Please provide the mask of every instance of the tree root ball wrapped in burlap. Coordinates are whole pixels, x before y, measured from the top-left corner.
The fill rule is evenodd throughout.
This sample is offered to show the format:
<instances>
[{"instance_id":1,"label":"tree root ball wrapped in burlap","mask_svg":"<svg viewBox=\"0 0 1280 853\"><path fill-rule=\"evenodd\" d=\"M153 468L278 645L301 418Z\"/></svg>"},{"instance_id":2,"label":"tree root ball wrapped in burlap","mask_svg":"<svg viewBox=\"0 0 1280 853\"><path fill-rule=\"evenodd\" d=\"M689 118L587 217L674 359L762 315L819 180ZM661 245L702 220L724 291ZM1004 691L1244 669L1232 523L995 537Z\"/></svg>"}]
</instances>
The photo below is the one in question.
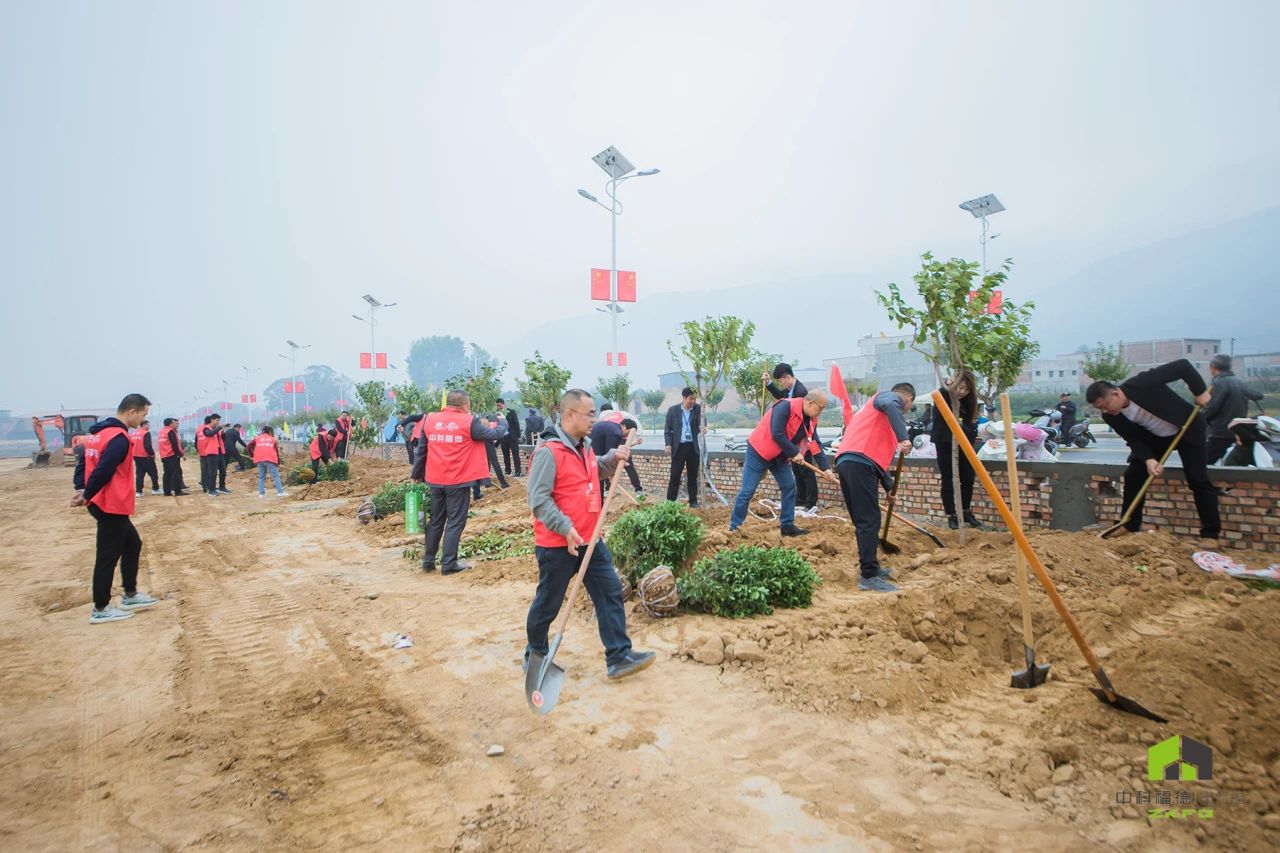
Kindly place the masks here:
<instances>
[{"instance_id":1,"label":"tree root ball wrapped in burlap","mask_svg":"<svg viewBox=\"0 0 1280 853\"><path fill-rule=\"evenodd\" d=\"M670 567L664 566L657 566L645 575L640 581L637 589L642 606L650 616L658 618L674 616L678 606L678 597L674 575Z\"/></svg>"}]
</instances>

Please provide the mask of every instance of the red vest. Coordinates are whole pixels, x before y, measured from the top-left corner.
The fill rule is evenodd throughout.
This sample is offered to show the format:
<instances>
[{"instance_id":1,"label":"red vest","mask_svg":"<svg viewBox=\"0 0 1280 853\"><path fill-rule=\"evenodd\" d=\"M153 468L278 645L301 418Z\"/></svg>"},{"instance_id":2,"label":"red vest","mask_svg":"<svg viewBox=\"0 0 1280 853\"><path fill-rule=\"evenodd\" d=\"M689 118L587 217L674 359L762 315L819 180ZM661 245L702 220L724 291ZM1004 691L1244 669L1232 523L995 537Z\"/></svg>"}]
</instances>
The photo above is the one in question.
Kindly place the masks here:
<instances>
[{"instance_id":1,"label":"red vest","mask_svg":"<svg viewBox=\"0 0 1280 853\"><path fill-rule=\"evenodd\" d=\"M322 456L327 455L330 446L327 440L327 433L323 432L319 432L312 440L309 447L310 451L310 457L313 461L320 460ZM324 451L321 450L321 442L324 441Z\"/></svg>"},{"instance_id":2,"label":"red vest","mask_svg":"<svg viewBox=\"0 0 1280 853\"><path fill-rule=\"evenodd\" d=\"M161 459L168 458L175 455L170 438L171 435L176 435L176 428L171 425L163 428L160 433L160 439L159 455Z\"/></svg>"},{"instance_id":3,"label":"red vest","mask_svg":"<svg viewBox=\"0 0 1280 853\"><path fill-rule=\"evenodd\" d=\"M554 454L556 465L556 477L551 497L558 508L569 518L578 534L585 540L592 536L601 511L601 490L597 460L589 442L584 442L584 448L581 454L565 445L562 441L553 439L539 445L534 453L549 452ZM566 538L553 532L535 518L535 545L545 547L567 547Z\"/></svg>"},{"instance_id":4,"label":"red vest","mask_svg":"<svg viewBox=\"0 0 1280 853\"><path fill-rule=\"evenodd\" d=\"M770 407L750 434L748 441L751 447L767 462L775 459L783 452L772 436L771 419L774 406ZM778 401L775 406L789 405L790 411L785 432L788 437L794 436L801 426L804 416L803 410L804 398L794 398L784 401ZM798 446L803 451L812 435L816 421L811 420L808 431L799 439Z\"/></svg>"},{"instance_id":5,"label":"red vest","mask_svg":"<svg viewBox=\"0 0 1280 853\"><path fill-rule=\"evenodd\" d=\"M340 416L336 421L335 424L339 434L338 438L350 433L352 426L352 420L349 416L345 417Z\"/></svg>"},{"instance_id":6,"label":"red vest","mask_svg":"<svg viewBox=\"0 0 1280 853\"><path fill-rule=\"evenodd\" d=\"M210 441L210 455L226 455L225 441L223 432L219 431Z\"/></svg>"},{"instance_id":7,"label":"red vest","mask_svg":"<svg viewBox=\"0 0 1280 853\"><path fill-rule=\"evenodd\" d=\"M899 442L887 415L869 402L860 409L850 420L846 426L843 436L835 456L848 452L860 453L870 459L883 470L888 470Z\"/></svg>"},{"instance_id":8,"label":"red vest","mask_svg":"<svg viewBox=\"0 0 1280 853\"><path fill-rule=\"evenodd\" d=\"M131 430L129 434L132 445L132 450L131 455L136 458L150 458L151 454L146 451L145 446L145 438L149 430L140 427L134 430Z\"/></svg>"},{"instance_id":9,"label":"red vest","mask_svg":"<svg viewBox=\"0 0 1280 853\"><path fill-rule=\"evenodd\" d=\"M209 447L209 438L205 436L203 431L206 425L198 425L196 430L195 439L196 448L199 456L203 457L211 454Z\"/></svg>"},{"instance_id":10,"label":"red vest","mask_svg":"<svg viewBox=\"0 0 1280 853\"><path fill-rule=\"evenodd\" d=\"M425 477L427 483L440 486L459 485L489 478L489 467L486 447L484 442L473 440L470 435L472 415L447 406L443 411L425 414L422 423L426 424L423 430L428 450Z\"/></svg>"},{"instance_id":11,"label":"red vest","mask_svg":"<svg viewBox=\"0 0 1280 853\"><path fill-rule=\"evenodd\" d=\"M272 435L260 434L254 440L253 463L270 462L278 465L280 461L276 441Z\"/></svg>"},{"instance_id":12,"label":"red vest","mask_svg":"<svg viewBox=\"0 0 1280 853\"><path fill-rule=\"evenodd\" d=\"M135 507L134 477L131 465L121 464L116 468L110 481L89 501L104 512L119 515L132 515ZM118 435L129 436L123 428L112 426L86 436L84 442L85 480L86 484L100 460L102 452L113 438Z\"/></svg>"}]
</instances>

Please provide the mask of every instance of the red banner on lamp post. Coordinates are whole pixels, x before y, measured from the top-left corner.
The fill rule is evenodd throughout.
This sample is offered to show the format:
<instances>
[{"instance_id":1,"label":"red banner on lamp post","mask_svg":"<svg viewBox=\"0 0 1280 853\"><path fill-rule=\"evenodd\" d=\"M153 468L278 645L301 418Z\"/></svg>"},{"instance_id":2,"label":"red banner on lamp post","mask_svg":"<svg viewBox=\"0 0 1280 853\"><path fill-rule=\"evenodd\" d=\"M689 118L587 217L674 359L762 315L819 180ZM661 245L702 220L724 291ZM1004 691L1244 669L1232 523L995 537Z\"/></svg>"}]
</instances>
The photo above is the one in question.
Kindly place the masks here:
<instances>
[{"instance_id":1,"label":"red banner on lamp post","mask_svg":"<svg viewBox=\"0 0 1280 853\"><path fill-rule=\"evenodd\" d=\"M613 351L607 352L606 361L607 366L613 366Z\"/></svg>"},{"instance_id":2,"label":"red banner on lamp post","mask_svg":"<svg viewBox=\"0 0 1280 853\"><path fill-rule=\"evenodd\" d=\"M992 291L991 297L987 305L984 309L983 313L995 315L1002 313L1003 296L1001 290L997 289ZM969 291L969 301L972 302L977 298L977 291Z\"/></svg>"},{"instance_id":3,"label":"red banner on lamp post","mask_svg":"<svg viewBox=\"0 0 1280 853\"><path fill-rule=\"evenodd\" d=\"M248 395L246 394L242 394L241 396L241 400L242 404L246 404L249 402Z\"/></svg>"},{"instance_id":4,"label":"red banner on lamp post","mask_svg":"<svg viewBox=\"0 0 1280 853\"><path fill-rule=\"evenodd\" d=\"M291 381L285 381L283 384L283 393L293 393L293 387L294 383Z\"/></svg>"},{"instance_id":5,"label":"red banner on lamp post","mask_svg":"<svg viewBox=\"0 0 1280 853\"><path fill-rule=\"evenodd\" d=\"M249 397L249 402L252 403L257 403L256 394L250 394Z\"/></svg>"},{"instance_id":6,"label":"red banner on lamp post","mask_svg":"<svg viewBox=\"0 0 1280 853\"><path fill-rule=\"evenodd\" d=\"M304 393L304 382L300 381L294 384L294 393Z\"/></svg>"},{"instance_id":7,"label":"red banner on lamp post","mask_svg":"<svg viewBox=\"0 0 1280 853\"><path fill-rule=\"evenodd\" d=\"M593 268L591 271L591 299L597 301L610 301L610 271L606 269L601 269Z\"/></svg>"},{"instance_id":8,"label":"red banner on lamp post","mask_svg":"<svg viewBox=\"0 0 1280 853\"><path fill-rule=\"evenodd\" d=\"M377 369L387 369L388 360L387 357L387 353L376 353L375 362Z\"/></svg>"},{"instance_id":9,"label":"red banner on lamp post","mask_svg":"<svg viewBox=\"0 0 1280 853\"><path fill-rule=\"evenodd\" d=\"M365 352L361 352L359 358L359 365L361 369L370 369L372 366L372 357L371 353Z\"/></svg>"},{"instance_id":10,"label":"red banner on lamp post","mask_svg":"<svg viewBox=\"0 0 1280 853\"><path fill-rule=\"evenodd\" d=\"M619 352L618 355L618 365L621 367L627 367L627 354L624 352Z\"/></svg>"},{"instance_id":11,"label":"red banner on lamp post","mask_svg":"<svg viewBox=\"0 0 1280 853\"><path fill-rule=\"evenodd\" d=\"M636 273L633 271L623 271L619 270L617 274L618 278L617 290L618 289L617 301L622 302L636 302Z\"/></svg>"}]
</instances>

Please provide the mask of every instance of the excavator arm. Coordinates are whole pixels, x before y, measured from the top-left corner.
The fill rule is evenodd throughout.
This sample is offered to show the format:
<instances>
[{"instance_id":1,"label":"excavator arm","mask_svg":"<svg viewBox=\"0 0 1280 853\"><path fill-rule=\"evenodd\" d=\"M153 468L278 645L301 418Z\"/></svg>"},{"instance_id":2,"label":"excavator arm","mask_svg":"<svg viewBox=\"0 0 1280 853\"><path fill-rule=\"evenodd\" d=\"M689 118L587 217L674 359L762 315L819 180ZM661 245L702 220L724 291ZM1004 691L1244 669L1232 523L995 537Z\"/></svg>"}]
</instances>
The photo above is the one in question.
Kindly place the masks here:
<instances>
[{"instance_id":1,"label":"excavator arm","mask_svg":"<svg viewBox=\"0 0 1280 853\"><path fill-rule=\"evenodd\" d=\"M44 431L44 425L54 426L65 437L65 419L60 415L42 417L32 417L32 426L39 443L39 450L33 454L33 464L38 467L48 466L51 454L48 448Z\"/></svg>"}]
</instances>

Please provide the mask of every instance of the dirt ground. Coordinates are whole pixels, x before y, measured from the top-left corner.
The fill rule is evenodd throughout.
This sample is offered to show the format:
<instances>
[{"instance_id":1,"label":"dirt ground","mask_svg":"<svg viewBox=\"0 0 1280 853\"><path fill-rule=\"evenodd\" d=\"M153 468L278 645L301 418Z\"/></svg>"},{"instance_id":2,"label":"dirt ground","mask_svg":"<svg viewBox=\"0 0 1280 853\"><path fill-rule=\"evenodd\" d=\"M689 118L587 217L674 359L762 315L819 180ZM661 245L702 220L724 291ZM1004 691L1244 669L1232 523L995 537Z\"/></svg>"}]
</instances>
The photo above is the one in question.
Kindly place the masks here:
<instances>
[{"instance_id":1,"label":"dirt ground","mask_svg":"<svg viewBox=\"0 0 1280 853\"><path fill-rule=\"evenodd\" d=\"M1008 688L1022 653L1010 536L976 533L962 550L949 530L945 550L902 528L890 534L903 551L886 561L899 575L900 595L860 593L850 524L836 517L807 522L812 534L793 541L824 578L811 608L738 621L688 613L658 621L627 605L635 646L658 650L658 664L625 683L607 682L595 626L577 618L557 659L569 672L559 708L541 719L527 709L519 663L536 570L532 556L484 562L459 577L423 576L403 553L412 544L399 515L361 527L354 515L358 499L406 470L403 464L354 460L353 481L292 488L292 497L258 499L248 474L232 474L230 497L141 498L135 520L145 542L140 584L164 601L124 623L89 625L93 524L86 513L69 509L70 469L27 470L17 460L0 463L0 745L0 848L16 850L113 849L574 849L1081 850L1275 849L1280 842L1280 723L1275 712L1280 673L1280 593L1205 575L1190 562L1192 544L1155 534L1105 544L1090 533L1038 532L1031 537L1119 691L1170 718L1164 726L1107 708L1085 689L1094 682L1042 591L1032 587L1039 660L1052 664L1052 680L1032 692ZM1146 748L1176 733L1214 746L1213 781L1175 784L1146 781ZM529 519L521 480L477 503L467 533L525 529ZM1216 796L1213 818L1150 819L1137 794L1164 790ZM707 509L704 554L740 541L780 544L775 524L756 520L730 540L725 509ZM1255 568L1275 562L1275 555L1232 551ZM413 637L412 649L391 648L398 632Z\"/></svg>"}]
</instances>

